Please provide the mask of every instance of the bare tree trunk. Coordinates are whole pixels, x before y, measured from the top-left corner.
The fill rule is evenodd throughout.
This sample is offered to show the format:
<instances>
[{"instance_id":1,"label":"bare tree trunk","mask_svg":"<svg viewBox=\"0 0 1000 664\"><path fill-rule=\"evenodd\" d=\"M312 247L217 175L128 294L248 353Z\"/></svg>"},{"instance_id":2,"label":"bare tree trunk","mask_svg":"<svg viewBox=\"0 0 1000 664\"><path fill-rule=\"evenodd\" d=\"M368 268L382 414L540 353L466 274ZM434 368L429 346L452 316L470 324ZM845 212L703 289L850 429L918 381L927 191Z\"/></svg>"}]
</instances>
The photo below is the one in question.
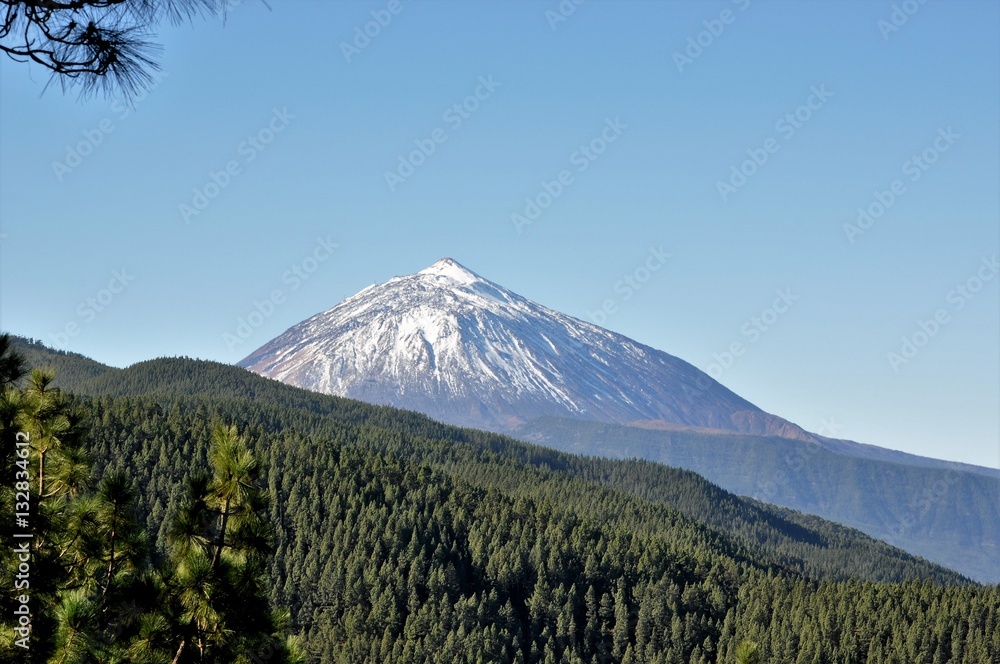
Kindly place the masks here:
<instances>
[{"instance_id":1,"label":"bare tree trunk","mask_svg":"<svg viewBox=\"0 0 1000 664\"><path fill-rule=\"evenodd\" d=\"M230 498L227 497L222 515L222 518L219 535L216 544L216 548L211 565L213 569L217 566L223 549L229 514L230 502Z\"/></svg>"},{"instance_id":2,"label":"bare tree trunk","mask_svg":"<svg viewBox=\"0 0 1000 664\"><path fill-rule=\"evenodd\" d=\"M112 519L112 529L110 539L110 558L107 573L106 584L101 596L106 597L110 589L113 574L115 553L115 541L117 517L119 505L116 501Z\"/></svg>"},{"instance_id":3,"label":"bare tree trunk","mask_svg":"<svg viewBox=\"0 0 1000 664\"><path fill-rule=\"evenodd\" d=\"M186 640L182 640L176 653L173 659L171 664L178 664L181 656L186 645Z\"/></svg>"},{"instance_id":4,"label":"bare tree trunk","mask_svg":"<svg viewBox=\"0 0 1000 664\"><path fill-rule=\"evenodd\" d=\"M43 449L39 451L39 461L38 498L41 499L44 495L44 457L47 451Z\"/></svg>"},{"instance_id":5,"label":"bare tree trunk","mask_svg":"<svg viewBox=\"0 0 1000 664\"><path fill-rule=\"evenodd\" d=\"M73 641L76 634L75 630L71 633L69 638L64 646L63 653L57 664L62 664L65 660L69 652L69 649Z\"/></svg>"},{"instance_id":6,"label":"bare tree trunk","mask_svg":"<svg viewBox=\"0 0 1000 664\"><path fill-rule=\"evenodd\" d=\"M38 488L37 503L40 509L42 499L44 496L43 490L44 486L44 457L47 450L43 449L39 449L39 465ZM34 538L34 547L36 550L40 550L42 543L42 538Z\"/></svg>"}]
</instances>

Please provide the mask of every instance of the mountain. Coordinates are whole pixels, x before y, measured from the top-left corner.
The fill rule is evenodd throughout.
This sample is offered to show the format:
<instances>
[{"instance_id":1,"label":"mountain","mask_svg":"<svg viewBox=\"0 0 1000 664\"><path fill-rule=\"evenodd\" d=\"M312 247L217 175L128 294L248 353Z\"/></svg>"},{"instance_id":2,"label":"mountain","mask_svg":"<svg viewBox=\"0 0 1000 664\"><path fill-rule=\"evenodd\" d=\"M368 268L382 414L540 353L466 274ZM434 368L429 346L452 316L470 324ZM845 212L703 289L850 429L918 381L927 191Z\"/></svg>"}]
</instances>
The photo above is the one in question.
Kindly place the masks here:
<instances>
[{"instance_id":1,"label":"mountain","mask_svg":"<svg viewBox=\"0 0 1000 664\"><path fill-rule=\"evenodd\" d=\"M365 289L331 309L299 323L240 361L238 365L285 383L320 392L415 410L446 422L502 432L540 417L573 417L609 423L656 422L812 440L816 439L794 424L760 410L685 361L596 326L543 307L477 275L447 257L424 270Z\"/></svg>"},{"instance_id":2,"label":"mountain","mask_svg":"<svg viewBox=\"0 0 1000 664\"><path fill-rule=\"evenodd\" d=\"M566 451L617 458L636 456L696 471L729 490L847 524L983 581L1000 583L1000 474L998 470L936 460L812 434L779 417L762 411L683 360L527 300L447 258L420 272L369 287L331 309L303 321L249 355L238 364L259 374L310 390L418 411L445 422L501 432Z\"/></svg>"},{"instance_id":3,"label":"mountain","mask_svg":"<svg viewBox=\"0 0 1000 664\"><path fill-rule=\"evenodd\" d=\"M117 371L112 367L100 363L83 355L76 353L52 349L44 345L41 341L17 336L11 336L11 348L25 359L27 366L37 369L44 369L55 373L55 385L60 386L75 385L108 372Z\"/></svg>"},{"instance_id":4,"label":"mountain","mask_svg":"<svg viewBox=\"0 0 1000 664\"><path fill-rule=\"evenodd\" d=\"M518 438L571 453L616 458L641 458L691 470L732 492L817 515L844 524L984 582L1000 582L1000 481L986 473L970 471L958 464L951 468L893 462L882 459L847 455L820 445L803 445L800 441L743 434L714 434L689 430L651 431L610 424L555 418L534 420L513 432Z\"/></svg>"},{"instance_id":5,"label":"mountain","mask_svg":"<svg viewBox=\"0 0 1000 664\"><path fill-rule=\"evenodd\" d=\"M175 471L190 453L170 446L187 444L189 436L177 433L176 417L181 413L195 414L204 423L212 415L250 431L275 436L302 436L309 440L337 440L447 472L472 483L518 494L534 495L543 490L559 497L572 493L593 512L608 493L618 494L645 516L631 527L656 531L658 518L649 513L662 509L715 531L744 555L820 579L863 579L888 583L928 578L939 583L965 585L969 581L955 572L913 556L852 529L817 518L728 493L694 473L644 461L580 457L487 432L442 424L416 413L308 391L265 378L231 365L184 358L164 358L141 362L124 369L110 368L89 379L78 371L62 386L93 409L98 465L122 464L140 474L142 486L156 484L156 470L130 456L151 454L138 440L148 438L165 450L157 458ZM143 414L140 432L105 431L119 426L121 417L108 422L97 416L105 407ZM625 515L620 506L589 515L605 525L619 523ZM50 367L65 357L37 348L31 366ZM308 460L302 459L298 471L311 475ZM162 526L162 518L150 517L151 530ZM164 492L176 491L176 486L161 479ZM124 452L109 449L117 445L124 446ZM83 363L82 355L68 358Z\"/></svg>"},{"instance_id":6,"label":"mountain","mask_svg":"<svg viewBox=\"0 0 1000 664\"><path fill-rule=\"evenodd\" d=\"M741 661L739 651L757 651L752 660L789 664L807 661L988 663L1000 655L1000 588L976 586L957 574L836 524L731 495L694 474L653 463L576 457L490 433L442 425L415 413L300 390L224 364L177 358L144 362L65 385L92 426L87 439L95 478L125 472L138 491L137 517L159 553L182 506L185 482L207 464L209 442L217 422L237 426L259 463L274 532L273 554L266 559L266 592L311 662L647 662L651 663ZM179 636L145 619L120 636L142 653L156 645L169 661ZM276 659L269 648L251 659ZM97 621L77 621L81 632Z\"/></svg>"}]
</instances>

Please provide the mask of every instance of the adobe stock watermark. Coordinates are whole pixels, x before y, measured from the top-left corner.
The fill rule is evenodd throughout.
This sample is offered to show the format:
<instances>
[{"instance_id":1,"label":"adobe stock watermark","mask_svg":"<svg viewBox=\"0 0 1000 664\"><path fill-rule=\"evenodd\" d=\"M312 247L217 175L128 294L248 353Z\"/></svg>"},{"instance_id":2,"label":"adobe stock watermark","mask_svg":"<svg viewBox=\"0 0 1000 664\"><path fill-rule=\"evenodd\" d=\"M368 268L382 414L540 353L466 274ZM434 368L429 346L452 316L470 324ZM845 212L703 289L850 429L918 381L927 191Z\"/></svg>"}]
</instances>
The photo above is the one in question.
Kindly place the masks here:
<instances>
[{"instance_id":1,"label":"adobe stock watermark","mask_svg":"<svg viewBox=\"0 0 1000 664\"><path fill-rule=\"evenodd\" d=\"M249 135L235 147L237 157L226 162L222 169L208 172L208 181L203 185L193 189L190 203L182 203L177 207L184 224L190 223L191 219L198 216L232 183L233 179L242 174L244 167L252 162L274 141L278 134L282 133L296 116L288 112L287 107L282 109L274 107L271 116L264 127Z\"/></svg>"},{"instance_id":2,"label":"adobe stock watermark","mask_svg":"<svg viewBox=\"0 0 1000 664\"><path fill-rule=\"evenodd\" d=\"M85 326L93 322L100 314L108 309L128 288L136 277L131 274L124 267L120 270L113 270L107 286L81 301L76 308L76 317L66 323L61 331L50 333L49 337L53 346L60 347L66 347L71 339L79 335Z\"/></svg>"},{"instance_id":3,"label":"adobe stock watermark","mask_svg":"<svg viewBox=\"0 0 1000 664\"><path fill-rule=\"evenodd\" d=\"M726 8L721 11L717 18L707 19L702 22L704 29L686 40L685 48L681 51L676 51L671 55L679 73L683 73L685 67L691 65L708 50L725 31L729 25L734 23L738 15L732 9ZM741 13L750 6L750 0L731 0Z\"/></svg>"},{"instance_id":4,"label":"adobe stock watermark","mask_svg":"<svg viewBox=\"0 0 1000 664\"><path fill-rule=\"evenodd\" d=\"M744 355L748 346L757 343L763 335L768 331L793 307L795 302L801 297L792 293L790 288L775 290L776 297L770 306L762 310L759 315L753 316L741 326L740 331L745 341L732 341L725 351L713 353L713 362L707 367L707 372L714 380L720 380L723 374L733 366L738 358Z\"/></svg>"},{"instance_id":5,"label":"adobe stock watermark","mask_svg":"<svg viewBox=\"0 0 1000 664\"><path fill-rule=\"evenodd\" d=\"M902 2L893 4L891 8L892 10L888 19L880 19L876 24L884 41L888 41L891 34L897 31L901 28L926 4L927 0L905 0Z\"/></svg>"},{"instance_id":6,"label":"adobe stock watermark","mask_svg":"<svg viewBox=\"0 0 1000 664\"><path fill-rule=\"evenodd\" d=\"M782 489L789 485L794 474L801 473L823 448L819 444L810 442L803 442L795 446L794 451L785 454L783 458L785 468L780 468L775 471L769 480L762 480L757 482L757 491L753 497L767 503L778 497ZM818 435L829 438L835 437L842 427L832 416L821 420L820 428L816 431Z\"/></svg>"},{"instance_id":7,"label":"adobe stock watermark","mask_svg":"<svg viewBox=\"0 0 1000 664\"><path fill-rule=\"evenodd\" d=\"M373 20L355 26L352 41L341 41L339 47L347 63L351 62L353 58L362 53L392 22L395 16L397 16L403 11L404 7L402 0L390 0L383 9L372 10L370 14Z\"/></svg>"},{"instance_id":8,"label":"adobe stock watermark","mask_svg":"<svg viewBox=\"0 0 1000 664\"><path fill-rule=\"evenodd\" d=\"M252 307L246 315L237 317L234 332L224 332L222 338L228 351L233 351L242 344L275 313L276 309L287 301L287 295L296 291L330 258L340 245L332 241L331 236L318 237L311 252L288 268L281 276L282 287L273 288L262 300L254 300Z\"/></svg>"},{"instance_id":9,"label":"adobe stock watermark","mask_svg":"<svg viewBox=\"0 0 1000 664\"><path fill-rule=\"evenodd\" d=\"M995 278L1000 268L997 255L990 257L984 257L972 276L950 290L946 297L946 303L952 306L937 308L929 318L917 320L916 331L902 337L898 351L887 352L887 360L894 373L898 373L901 366L908 364L942 329L952 321L952 314L960 311L990 282Z\"/></svg>"},{"instance_id":10,"label":"adobe stock watermark","mask_svg":"<svg viewBox=\"0 0 1000 664\"><path fill-rule=\"evenodd\" d=\"M724 202L746 184L770 158L780 150L782 140L788 141L812 118L814 113L821 109L833 94L826 87L824 83L819 86L811 86L810 93L805 102L783 116L774 124L774 131L779 134L779 139L773 136L766 139L761 147L746 149L749 158L737 165L731 166L729 180L717 180L716 188Z\"/></svg>"},{"instance_id":11,"label":"adobe stock watermark","mask_svg":"<svg viewBox=\"0 0 1000 664\"><path fill-rule=\"evenodd\" d=\"M708 372L699 372L693 388L683 381L680 386L689 406L698 406L702 396L712 388L726 371L734 365L737 359L743 355L747 349L741 341L734 341L721 353L713 353L713 361L708 368ZM749 344L755 344L764 333L776 324L781 316L789 311L800 296L793 294L789 288L775 290L776 298L770 307L763 309L759 315L752 317L740 327L741 335L747 338Z\"/></svg>"},{"instance_id":12,"label":"adobe stock watermark","mask_svg":"<svg viewBox=\"0 0 1000 664\"><path fill-rule=\"evenodd\" d=\"M460 102L452 104L442 114L442 121L447 125L447 129L439 127L432 130L426 138L414 140L415 149L404 155L400 153L395 171L385 170L384 177L389 190L393 192L410 177L425 163L427 159L437 151L438 146L444 143L449 137L448 130L455 131L479 109L482 102L487 101L502 83L495 81L492 75L479 77L477 87Z\"/></svg>"},{"instance_id":13,"label":"adobe stock watermark","mask_svg":"<svg viewBox=\"0 0 1000 664\"><path fill-rule=\"evenodd\" d=\"M149 87L139 90L129 104L116 100L111 105L111 110L115 117L108 116L99 121L96 126L81 132L82 139L74 144L66 145L65 154L61 161L52 161L51 167L56 178L60 183L102 145L110 134L114 132L117 122L123 121L131 115L144 100L148 98L149 94L159 86L163 79L170 74L164 72L155 71L151 73L153 80Z\"/></svg>"},{"instance_id":14,"label":"adobe stock watermark","mask_svg":"<svg viewBox=\"0 0 1000 664\"><path fill-rule=\"evenodd\" d=\"M873 201L865 206L857 208L857 216L854 223L843 223L843 229L849 242L853 244L857 238L867 233L907 190L906 185L902 179L897 178L890 183L887 189L873 191ZM950 126L946 128L938 128L937 135L929 146L918 154L914 154L901 165L903 174L912 183L918 181L939 159L941 155L949 150L961 136L953 132Z\"/></svg>"},{"instance_id":15,"label":"adobe stock watermark","mask_svg":"<svg viewBox=\"0 0 1000 664\"><path fill-rule=\"evenodd\" d=\"M34 535L30 522L31 491L30 436L29 432L19 431L15 435L14 468L13 525L17 529L11 533L16 542L13 547L14 556L11 561L16 561L16 570L12 575L14 583L10 593L10 599L14 606L13 613L14 632L17 637L14 641L14 645L25 650L30 649L30 636L32 632L32 613L30 609L31 598L29 594L31 585L31 554L30 543Z\"/></svg>"},{"instance_id":16,"label":"adobe stock watermark","mask_svg":"<svg viewBox=\"0 0 1000 664\"><path fill-rule=\"evenodd\" d=\"M942 478L936 480L913 494L907 506L907 510L902 518L889 528L887 536L883 538L887 543L892 544L905 535L910 529L924 518L933 506L943 501L950 492L951 487L955 485L960 479L959 473L953 468L948 468Z\"/></svg>"},{"instance_id":17,"label":"adobe stock watermark","mask_svg":"<svg viewBox=\"0 0 1000 664\"><path fill-rule=\"evenodd\" d=\"M523 233L524 227L531 225L541 217L542 213L552 205L575 181L574 173L569 169L562 169L551 181L543 179L540 183L541 190L536 195L524 198L525 205L521 211L511 214L511 221L518 234ZM614 120L606 117L604 126L598 135L585 144L581 144L569 157L570 166L576 166L576 174L582 174L607 150L608 146L617 141L629 126L621 121L618 116Z\"/></svg>"},{"instance_id":18,"label":"adobe stock watermark","mask_svg":"<svg viewBox=\"0 0 1000 664\"><path fill-rule=\"evenodd\" d=\"M647 256L643 262L631 271L624 274L614 285L613 290L618 295L614 298L605 299L598 310L587 312L588 317L595 325L604 325L608 317L618 312L621 305L629 300L650 281L652 275L664 267L672 254L665 252L662 245L658 247L648 247Z\"/></svg>"},{"instance_id":19,"label":"adobe stock watermark","mask_svg":"<svg viewBox=\"0 0 1000 664\"><path fill-rule=\"evenodd\" d=\"M560 0L555 9L546 10L545 17L552 32L556 31L560 24L565 22L577 11L578 7L584 4L587 0Z\"/></svg>"}]
</instances>

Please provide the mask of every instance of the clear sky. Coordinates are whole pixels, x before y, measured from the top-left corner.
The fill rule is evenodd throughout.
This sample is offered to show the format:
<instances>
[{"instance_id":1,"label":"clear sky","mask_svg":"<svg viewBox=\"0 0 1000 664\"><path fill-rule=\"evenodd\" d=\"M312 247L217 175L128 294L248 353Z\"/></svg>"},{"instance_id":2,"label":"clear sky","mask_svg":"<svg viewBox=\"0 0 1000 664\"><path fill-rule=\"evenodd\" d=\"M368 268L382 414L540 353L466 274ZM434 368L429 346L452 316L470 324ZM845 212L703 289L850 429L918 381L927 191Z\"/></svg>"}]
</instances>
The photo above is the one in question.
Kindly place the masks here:
<instances>
[{"instance_id":1,"label":"clear sky","mask_svg":"<svg viewBox=\"0 0 1000 664\"><path fill-rule=\"evenodd\" d=\"M82 101L52 85L45 93L46 71L3 58L0 77L0 328L120 366L159 356L181 355L235 362L282 331L371 284L422 269L445 256L548 307L594 322L690 361L754 403L814 431L910 452L997 467L1000 460L1000 182L1000 4L971 1L703 2L507 0L500 2L271 0L270 5L232 1L228 17L161 30L163 77L132 109L103 98Z\"/></svg>"}]
</instances>

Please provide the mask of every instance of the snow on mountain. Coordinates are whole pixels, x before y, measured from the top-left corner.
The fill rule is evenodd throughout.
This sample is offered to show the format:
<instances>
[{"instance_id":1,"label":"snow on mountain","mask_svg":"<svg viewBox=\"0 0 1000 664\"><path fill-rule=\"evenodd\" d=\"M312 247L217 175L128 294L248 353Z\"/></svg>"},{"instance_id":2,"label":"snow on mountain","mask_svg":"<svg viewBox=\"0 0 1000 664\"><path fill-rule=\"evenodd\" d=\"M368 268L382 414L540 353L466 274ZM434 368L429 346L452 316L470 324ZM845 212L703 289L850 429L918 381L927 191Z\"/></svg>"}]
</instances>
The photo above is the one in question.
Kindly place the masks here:
<instances>
[{"instance_id":1,"label":"snow on mountain","mask_svg":"<svg viewBox=\"0 0 1000 664\"><path fill-rule=\"evenodd\" d=\"M383 284L371 286L333 307L298 324L249 355L239 365L282 382L320 392L419 411L449 423L503 431L542 416L568 417L615 423L664 423L815 440L797 426L757 408L685 361L586 322L543 307L475 274L447 257L413 275L394 278Z\"/></svg>"}]
</instances>

